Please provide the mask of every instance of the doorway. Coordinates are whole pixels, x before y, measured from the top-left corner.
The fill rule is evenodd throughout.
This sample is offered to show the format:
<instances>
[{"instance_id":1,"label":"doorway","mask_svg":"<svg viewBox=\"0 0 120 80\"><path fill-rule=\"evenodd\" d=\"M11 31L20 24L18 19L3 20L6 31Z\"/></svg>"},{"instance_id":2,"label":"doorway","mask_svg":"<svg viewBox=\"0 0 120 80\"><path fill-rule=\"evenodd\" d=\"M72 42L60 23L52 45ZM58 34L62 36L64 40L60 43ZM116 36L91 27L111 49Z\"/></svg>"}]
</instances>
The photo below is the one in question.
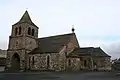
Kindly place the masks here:
<instances>
[{"instance_id":1,"label":"doorway","mask_svg":"<svg viewBox=\"0 0 120 80\"><path fill-rule=\"evenodd\" d=\"M18 54L16 53L12 56L11 65L11 70L14 71L19 71L20 69L20 58Z\"/></svg>"}]
</instances>

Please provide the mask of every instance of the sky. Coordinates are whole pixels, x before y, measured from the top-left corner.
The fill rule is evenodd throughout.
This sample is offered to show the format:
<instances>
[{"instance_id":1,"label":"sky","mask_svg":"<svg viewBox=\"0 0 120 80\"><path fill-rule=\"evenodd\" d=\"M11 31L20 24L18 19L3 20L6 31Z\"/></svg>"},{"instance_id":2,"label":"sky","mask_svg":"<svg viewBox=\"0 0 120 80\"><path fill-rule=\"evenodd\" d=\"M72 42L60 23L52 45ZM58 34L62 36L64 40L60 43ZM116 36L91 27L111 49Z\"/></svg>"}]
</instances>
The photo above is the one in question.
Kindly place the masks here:
<instances>
[{"instance_id":1,"label":"sky","mask_svg":"<svg viewBox=\"0 0 120 80\"><path fill-rule=\"evenodd\" d=\"M100 47L107 53L113 57L111 58L116 58L120 57L120 31L120 0L0 0L0 48L3 49L7 49L8 45L9 37L11 33L11 29L13 24L20 20L20 19L25 11L27 10L32 20L39 28L39 37L51 36L55 35L71 33L72 25L74 25L76 35L78 40L81 47Z\"/></svg>"}]
</instances>

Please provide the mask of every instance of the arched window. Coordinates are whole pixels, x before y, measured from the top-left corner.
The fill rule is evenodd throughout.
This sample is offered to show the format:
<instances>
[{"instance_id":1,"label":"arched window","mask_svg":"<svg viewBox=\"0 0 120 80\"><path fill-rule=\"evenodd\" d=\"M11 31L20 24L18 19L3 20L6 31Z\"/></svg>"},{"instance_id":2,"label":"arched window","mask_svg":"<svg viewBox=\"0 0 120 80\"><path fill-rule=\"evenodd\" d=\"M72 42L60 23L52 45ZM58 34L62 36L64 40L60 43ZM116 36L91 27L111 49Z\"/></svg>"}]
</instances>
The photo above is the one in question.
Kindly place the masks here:
<instances>
[{"instance_id":1,"label":"arched window","mask_svg":"<svg viewBox=\"0 0 120 80\"><path fill-rule=\"evenodd\" d=\"M31 33L31 28L29 26L28 31L28 35L32 34Z\"/></svg>"},{"instance_id":2,"label":"arched window","mask_svg":"<svg viewBox=\"0 0 120 80\"><path fill-rule=\"evenodd\" d=\"M18 28L15 28L15 35L17 35L17 32Z\"/></svg>"},{"instance_id":3,"label":"arched window","mask_svg":"<svg viewBox=\"0 0 120 80\"><path fill-rule=\"evenodd\" d=\"M87 61L85 59L84 61L84 65L86 68L87 65Z\"/></svg>"},{"instance_id":4,"label":"arched window","mask_svg":"<svg viewBox=\"0 0 120 80\"><path fill-rule=\"evenodd\" d=\"M32 65L34 65L34 55L32 58Z\"/></svg>"},{"instance_id":5,"label":"arched window","mask_svg":"<svg viewBox=\"0 0 120 80\"><path fill-rule=\"evenodd\" d=\"M34 29L32 29L32 36L34 36Z\"/></svg>"},{"instance_id":6,"label":"arched window","mask_svg":"<svg viewBox=\"0 0 120 80\"><path fill-rule=\"evenodd\" d=\"M68 66L72 65L71 64L71 60L69 58L68 62Z\"/></svg>"},{"instance_id":7,"label":"arched window","mask_svg":"<svg viewBox=\"0 0 120 80\"><path fill-rule=\"evenodd\" d=\"M51 57L47 56L47 68L49 68L50 64L50 58Z\"/></svg>"},{"instance_id":8,"label":"arched window","mask_svg":"<svg viewBox=\"0 0 120 80\"><path fill-rule=\"evenodd\" d=\"M19 27L19 36L21 33L21 27Z\"/></svg>"},{"instance_id":9,"label":"arched window","mask_svg":"<svg viewBox=\"0 0 120 80\"><path fill-rule=\"evenodd\" d=\"M29 56L29 58L29 70L31 67L30 68L31 64L30 66L31 59Z\"/></svg>"}]
</instances>

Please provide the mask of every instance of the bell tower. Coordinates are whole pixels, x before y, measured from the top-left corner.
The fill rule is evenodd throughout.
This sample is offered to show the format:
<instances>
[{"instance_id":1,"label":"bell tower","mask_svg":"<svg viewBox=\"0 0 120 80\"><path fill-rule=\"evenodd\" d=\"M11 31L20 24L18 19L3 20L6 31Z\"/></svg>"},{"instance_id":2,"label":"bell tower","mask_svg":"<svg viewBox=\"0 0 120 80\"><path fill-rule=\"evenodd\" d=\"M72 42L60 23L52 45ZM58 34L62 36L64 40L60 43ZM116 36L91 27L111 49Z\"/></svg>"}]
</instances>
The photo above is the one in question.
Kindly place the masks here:
<instances>
[{"instance_id":1,"label":"bell tower","mask_svg":"<svg viewBox=\"0 0 120 80\"><path fill-rule=\"evenodd\" d=\"M29 60L28 53L32 51L32 50L38 46L36 40L38 37L38 28L32 21L28 13L28 11L25 11L25 12L22 17L16 24L12 25L12 29L11 34L9 37L9 42L8 46L7 55L6 66L8 70L16 69L16 70L18 69L23 70L29 68L28 63L29 65ZM16 66L15 66L16 64L20 64ZM14 56L17 55L17 57ZM20 59L17 59L18 58Z\"/></svg>"}]
</instances>

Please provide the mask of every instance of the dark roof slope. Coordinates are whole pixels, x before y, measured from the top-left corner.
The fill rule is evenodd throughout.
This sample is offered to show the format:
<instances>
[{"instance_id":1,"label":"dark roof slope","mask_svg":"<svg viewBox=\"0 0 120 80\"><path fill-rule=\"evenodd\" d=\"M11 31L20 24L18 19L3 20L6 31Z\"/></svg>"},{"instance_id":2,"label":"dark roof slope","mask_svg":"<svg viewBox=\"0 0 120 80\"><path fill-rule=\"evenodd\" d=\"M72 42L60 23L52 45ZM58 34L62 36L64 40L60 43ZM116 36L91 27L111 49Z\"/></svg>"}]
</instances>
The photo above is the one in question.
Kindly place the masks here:
<instances>
[{"instance_id":1,"label":"dark roof slope","mask_svg":"<svg viewBox=\"0 0 120 80\"><path fill-rule=\"evenodd\" d=\"M120 57L118 60L113 63L117 64L120 64Z\"/></svg>"},{"instance_id":2,"label":"dark roof slope","mask_svg":"<svg viewBox=\"0 0 120 80\"><path fill-rule=\"evenodd\" d=\"M71 56L75 56L73 55L77 56L75 55L81 56L85 56L89 55L94 56L100 56L98 57L102 56L100 57L105 56L103 57L107 56L105 57L111 57L103 51L100 47L95 48L93 47L87 47L85 48L78 48L74 49L74 51L68 55Z\"/></svg>"},{"instance_id":3,"label":"dark roof slope","mask_svg":"<svg viewBox=\"0 0 120 80\"><path fill-rule=\"evenodd\" d=\"M107 56L111 57L103 51L100 47L97 47L96 49L95 47L92 53L92 56Z\"/></svg>"},{"instance_id":4,"label":"dark roof slope","mask_svg":"<svg viewBox=\"0 0 120 80\"><path fill-rule=\"evenodd\" d=\"M74 33L68 33L70 34L59 35L47 37L41 38L38 39L39 46L32 51L31 53L45 53L50 52L48 53L57 52L55 53L59 52L61 48L67 44L72 37L72 36L76 34Z\"/></svg>"},{"instance_id":5,"label":"dark roof slope","mask_svg":"<svg viewBox=\"0 0 120 80\"><path fill-rule=\"evenodd\" d=\"M70 53L69 56L73 56L76 55L81 56L90 55L92 50L93 50L93 47L86 47L84 48L76 48L73 50L74 51Z\"/></svg>"},{"instance_id":6,"label":"dark roof slope","mask_svg":"<svg viewBox=\"0 0 120 80\"><path fill-rule=\"evenodd\" d=\"M32 21L28 13L28 11L25 11L25 12L19 22L27 22L32 23Z\"/></svg>"}]
</instances>

